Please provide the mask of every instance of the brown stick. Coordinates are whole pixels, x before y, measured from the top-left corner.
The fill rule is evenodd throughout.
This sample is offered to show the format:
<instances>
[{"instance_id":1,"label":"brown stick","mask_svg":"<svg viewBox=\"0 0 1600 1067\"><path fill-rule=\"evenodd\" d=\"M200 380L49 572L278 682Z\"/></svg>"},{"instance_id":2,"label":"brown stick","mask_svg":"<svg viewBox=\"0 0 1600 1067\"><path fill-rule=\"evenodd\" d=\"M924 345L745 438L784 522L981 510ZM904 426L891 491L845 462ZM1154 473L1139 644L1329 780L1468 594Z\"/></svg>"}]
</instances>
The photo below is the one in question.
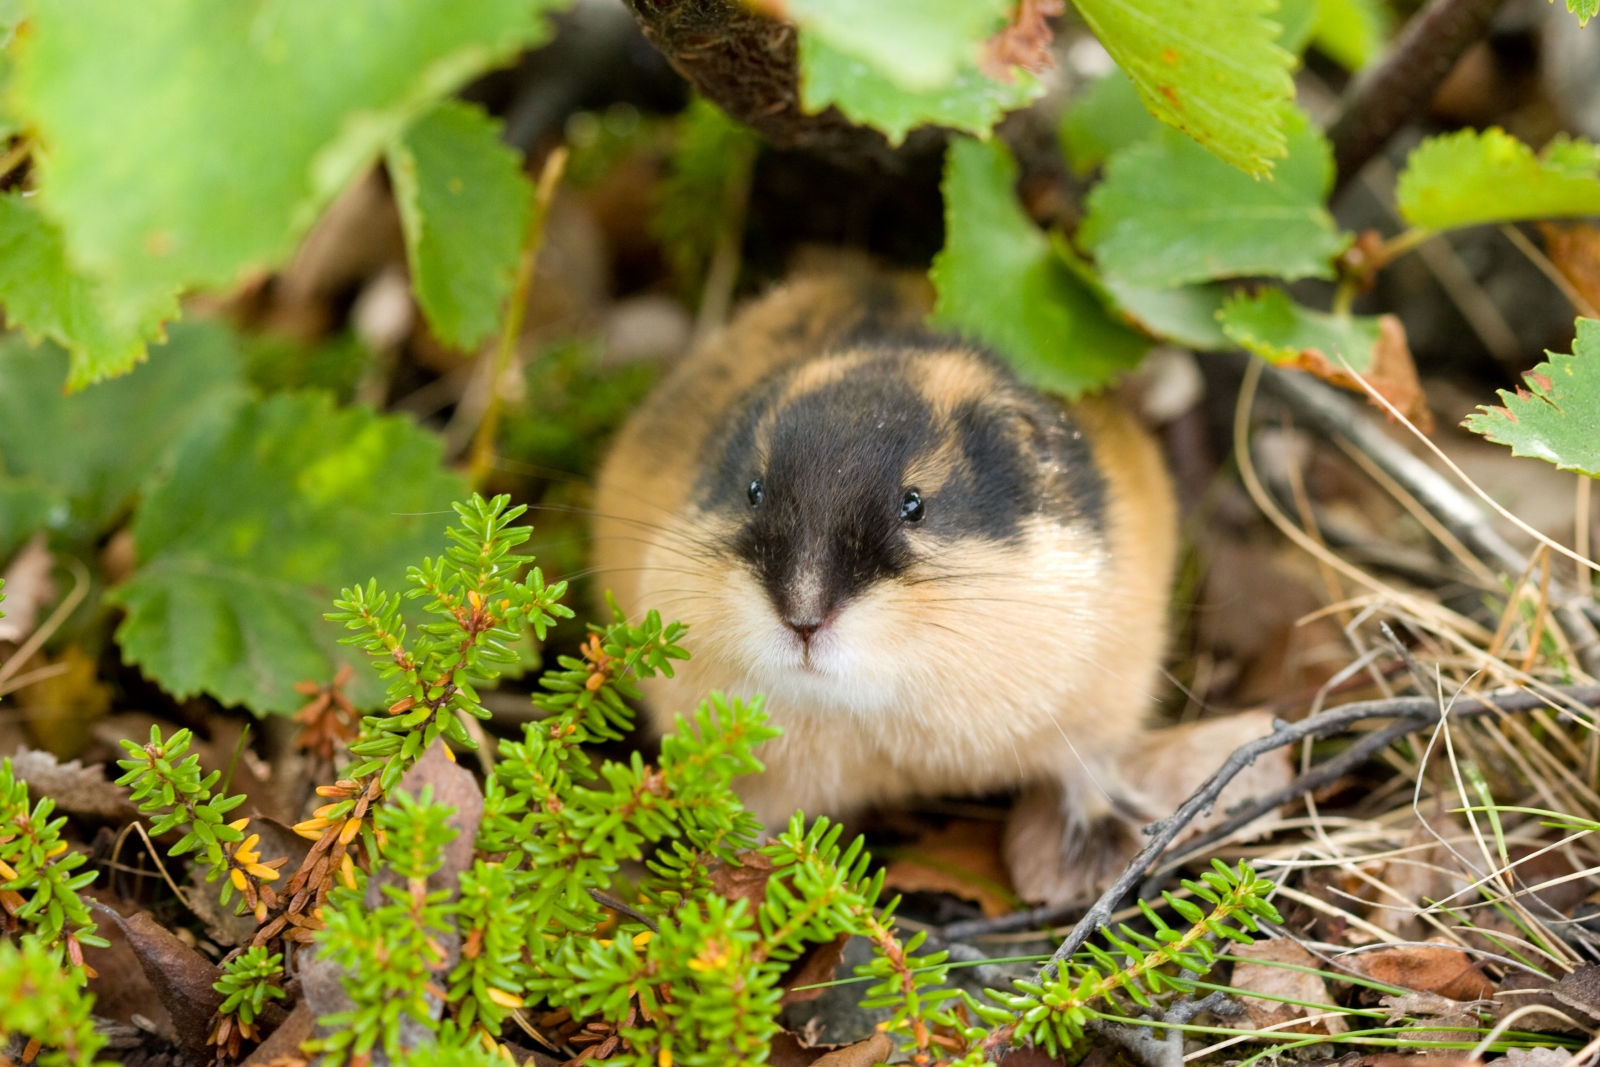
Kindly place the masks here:
<instances>
[{"instance_id":1,"label":"brown stick","mask_svg":"<svg viewBox=\"0 0 1600 1067\"><path fill-rule=\"evenodd\" d=\"M1329 128L1337 169L1336 192L1359 173L1363 166L1384 147L1396 131L1425 108L1460 56L1486 33L1492 19L1504 0L1431 0L1408 23L1383 59L1356 80L1347 92L1339 118Z\"/></svg>"}]
</instances>

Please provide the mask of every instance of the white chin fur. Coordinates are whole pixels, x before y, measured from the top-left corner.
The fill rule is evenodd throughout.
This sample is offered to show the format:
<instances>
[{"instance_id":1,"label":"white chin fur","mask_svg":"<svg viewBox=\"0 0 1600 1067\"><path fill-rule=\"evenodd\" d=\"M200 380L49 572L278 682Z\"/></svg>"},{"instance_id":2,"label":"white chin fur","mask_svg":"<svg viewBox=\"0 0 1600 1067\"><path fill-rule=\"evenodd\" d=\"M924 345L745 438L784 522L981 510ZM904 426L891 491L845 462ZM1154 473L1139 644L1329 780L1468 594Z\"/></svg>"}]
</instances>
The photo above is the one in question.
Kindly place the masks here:
<instances>
[{"instance_id":1,"label":"white chin fur","mask_svg":"<svg viewBox=\"0 0 1600 1067\"><path fill-rule=\"evenodd\" d=\"M856 713L881 711L897 703L897 684L892 672L874 669L867 652L872 643L851 638L852 623L860 623L852 606L846 606L830 624L812 637L808 649L796 634L775 619L754 621L738 643L752 688L789 707L808 706L817 711Z\"/></svg>"}]
</instances>

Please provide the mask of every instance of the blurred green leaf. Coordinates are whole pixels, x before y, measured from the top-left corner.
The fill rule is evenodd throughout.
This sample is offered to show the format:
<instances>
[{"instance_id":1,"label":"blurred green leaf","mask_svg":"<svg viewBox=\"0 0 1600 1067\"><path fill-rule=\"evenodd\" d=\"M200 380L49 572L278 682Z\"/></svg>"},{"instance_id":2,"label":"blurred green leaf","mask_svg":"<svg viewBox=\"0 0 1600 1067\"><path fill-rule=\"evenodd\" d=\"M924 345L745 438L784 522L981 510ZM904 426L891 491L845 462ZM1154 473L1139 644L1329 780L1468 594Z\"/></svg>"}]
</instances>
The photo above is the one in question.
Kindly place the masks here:
<instances>
[{"instance_id":1,"label":"blurred green leaf","mask_svg":"<svg viewBox=\"0 0 1600 1067\"><path fill-rule=\"evenodd\" d=\"M1577 16L1580 28L1586 26L1589 20L1600 14L1600 0L1567 0L1567 9Z\"/></svg>"},{"instance_id":2,"label":"blurred green leaf","mask_svg":"<svg viewBox=\"0 0 1600 1067\"><path fill-rule=\"evenodd\" d=\"M332 196L376 157L417 115L472 77L546 36L548 0L340 0L265 0L247 5L196 0L54 0L36 6L18 61L9 99L39 137L40 208L62 226L72 261L102 280L111 320L129 323L180 286L224 286L282 259Z\"/></svg>"},{"instance_id":3,"label":"blurred green leaf","mask_svg":"<svg viewBox=\"0 0 1600 1067\"><path fill-rule=\"evenodd\" d=\"M1279 8L1271 16L1281 27L1277 42L1281 48L1297 57L1303 52L1309 42L1318 22L1320 4L1318 0L1280 0Z\"/></svg>"},{"instance_id":4,"label":"blurred green leaf","mask_svg":"<svg viewBox=\"0 0 1600 1067\"><path fill-rule=\"evenodd\" d=\"M170 294L157 297L129 328L119 328L104 317L96 284L70 267L59 228L39 214L32 201L16 191L0 195L0 297L9 325L22 328L33 342L46 337L67 349L72 356L63 378L69 388L76 389L128 370L145 356L146 343L160 339L162 321L177 314L177 302Z\"/></svg>"},{"instance_id":5,"label":"blurred green leaf","mask_svg":"<svg viewBox=\"0 0 1600 1067\"><path fill-rule=\"evenodd\" d=\"M1389 10L1382 0L1318 0L1312 45L1349 71L1359 71L1374 59L1387 43L1391 18Z\"/></svg>"},{"instance_id":6,"label":"blurred green leaf","mask_svg":"<svg viewBox=\"0 0 1600 1067\"><path fill-rule=\"evenodd\" d=\"M1267 288L1254 295L1238 294L1226 300L1220 315L1221 328L1231 340L1271 363L1294 364L1309 360L1314 366L1319 356L1332 371L1338 371L1346 361L1356 373L1365 373L1371 365L1382 331L1379 317L1333 314L1314 311L1294 303L1281 289Z\"/></svg>"},{"instance_id":7,"label":"blurred green leaf","mask_svg":"<svg viewBox=\"0 0 1600 1067\"><path fill-rule=\"evenodd\" d=\"M140 563L133 577L108 595L128 611L116 635L126 658L180 699L201 692L260 712L292 710L304 701L291 687L303 679L329 680L341 663L360 664L361 654L335 643L342 632L321 619L327 603L340 589L373 579L398 587L410 562L443 549L439 519L466 490L459 478L442 466L439 441L404 418L379 416L364 408L337 410L325 394L285 394L240 405L233 416L186 440L169 476L149 492L132 528ZM381 698L382 685L369 671L358 671L352 692L369 707Z\"/></svg>"},{"instance_id":8,"label":"blurred green leaf","mask_svg":"<svg viewBox=\"0 0 1600 1067\"><path fill-rule=\"evenodd\" d=\"M1060 234L1051 234L1052 247L1073 274L1098 296L1101 302L1112 314L1150 336L1200 350L1220 350L1233 347L1233 343L1222 331L1217 319L1228 290L1219 285L1194 285L1165 289L1150 289L1104 278Z\"/></svg>"},{"instance_id":9,"label":"blurred green leaf","mask_svg":"<svg viewBox=\"0 0 1600 1067\"><path fill-rule=\"evenodd\" d=\"M500 140L500 124L474 105L447 100L416 122L388 152L388 169L393 180L405 235L413 287L434 335L456 349L471 350L496 330L505 298L511 293L534 190L523 172L521 158Z\"/></svg>"},{"instance_id":10,"label":"blurred green leaf","mask_svg":"<svg viewBox=\"0 0 1600 1067\"><path fill-rule=\"evenodd\" d=\"M319 341L308 343L274 333L247 333L239 336L246 376L253 386L265 393L307 388L324 389L344 403L351 399L362 376L372 361L372 352L354 333L346 332Z\"/></svg>"},{"instance_id":11,"label":"blurred green leaf","mask_svg":"<svg viewBox=\"0 0 1600 1067\"><path fill-rule=\"evenodd\" d=\"M1349 244L1323 204L1333 181L1332 154L1324 137L1293 109L1287 119L1289 154L1268 181L1253 179L1171 130L1120 150L1107 164L1104 180L1089 194L1086 218L1078 234L1079 243L1094 255L1098 268L1109 279L1146 288L1162 289L1210 279L1269 274L1287 279L1333 276L1332 259Z\"/></svg>"},{"instance_id":12,"label":"blurred green leaf","mask_svg":"<svg viewBox=\"0 0 1600 1067\"><path fill-rule=\"evenodd\" d=\"M1562 469L1600 477L1600 320L1579 318L1572 355L1548 353L1549 359L1524 375L1525 386L1514 393L1499 390L1503 406L1483 406L1465 419L1463 426L1497 443L1510 446L1514 455L1542 459Z\"/></svg>"},{"instance_id":13,"label":"blurred green leaf","mask_svg":"<svg viewBox=\"0 0 1600 1067\"><path fill-rule=\"evenodd\" d=\"M1136 333L1109 319L1091 291L1077 279L1018 204L1014 190L1018 170L1006 147L959 137L950 145L943 182L946 211L946 244L934 261L930 275L938 291L934 321L992 346L1032 385L1073 396L1101 387L1120 371L1135 366L1149 344Z\"/></svg>"},{"instance_id":14,"label":"blurred green leaf","mask_svg":"<svg viewBox=\"0 0 1600 1067\"><path fill-rule=\"evenodd\" d=\"M41 522L80 547L88 548L131 508L142 485L170 462L175 446L201 422L222 419L245 395L239 363L228 332L214 323L175 324L168 343L151 348L149 364L141 373L66 396L61 390L69 355L50 343L32 347L15 335L0 342L0 542L31 533Z\"/></svg>"},{"instance_id":15,"label":"blurred green leaf","mask_svg":"<svg viewBox=\"0 0 1600 1067\"><path fill-rule=\"evenodd\" d=\"M895 85L912 93L947 88L961 70L976 66L980 44L1004 26L1011 6L1008 0L875 0L865 5L857 0L784 0L784 14L813 38L841 55L860 60Z\"/></svg>"},{"instance_id":16,"label":"blurred green leaf","mask_svg":"<svg viewBox=\"0 0 1600 1067\"><path fill-rule=\"evenodd\" d=\"M643 400L659 377L660 366L649 360L601 368L595 343L569 340L541 352L527 367L525 401L508 411L501 432L503 457L532 469L528 472L549 477L589 478L596 469L601 451L632 409Z\"/></svg>"},{"instance_id":17,"label":"blurred green leaf","mask_svg":"<svg viewBox=\"0 0 1600 1067\"><path fill-rule=\"evenodd\" d=\"M1154 335L1192 349L1215 351L1232 347L1217 320L1226 296L1222 287L1197 285L1168 289L1147 289L1110 281L1106 286L1114 301L1113 307L1131 322Z\"/></svg>"},{"instance_id":18,"label":"blurred green leaf","mask_svg":"<svg viewBox=\"0 0 1600 1067\"><path fill-rule=\"evenodd\" d=\"M1058 135L1067 158L1075 172L1086 175L1116 152L1134 143L1148 139L1164 127L1148 112L1130 80L1118 70L1096 81L1064 111L1058 130Z\"/></svg>"},{"instance_id":19,"label":"blurred green leaf","mask_svg":"<svg viewBox=\"0 0 1600 1067\"><path fill-rule=\"evenodd\" d=\"M1024 106L1044 93L1046 87L1030 73L1014 67L1010 82L998 81L981 72L974 62L959 69L949 83L934 89L910 90L902 87L867 62L832 48L828 43L802 29L799 44L802 107L813 114L833 105L854 123L872 126L885 134L891 144L900 144L911 129L931 123L985 137L1007 112Z\"/></svg>"},{"instance_id":20,"label":"blurred green leaf","mask_svg":"<svg viewBox=\"0 0 1600 1067\"><path fill-rule=\"evenodd\" d=\"M1586 141L1557 136L1538 157L1527 145L1497 127L1481 131L1468 129L1428 139L1412 152L1396 186L1396 199L1401 214L1412 226L1429 230L1468 226L1488 222L1600 214L1600 149Z\"/></svg>"},{"instance_id":21,"label":"blurred green leaf","mask_svg":"<svg viewBox=\"0 0 1600 1067\"><path fill-rule=\"evenodd\" d=\"M1293 100L1293 55L1277 43L1280 26L1269 18L1277 8L1276 0L1075 0L1077 8L1103 45L1133 81L1147 109L1162 121L1183 131L1220 158L1253 175L1266 174L1286 150L1281 108Z\"/></svg>"}]
</instances>

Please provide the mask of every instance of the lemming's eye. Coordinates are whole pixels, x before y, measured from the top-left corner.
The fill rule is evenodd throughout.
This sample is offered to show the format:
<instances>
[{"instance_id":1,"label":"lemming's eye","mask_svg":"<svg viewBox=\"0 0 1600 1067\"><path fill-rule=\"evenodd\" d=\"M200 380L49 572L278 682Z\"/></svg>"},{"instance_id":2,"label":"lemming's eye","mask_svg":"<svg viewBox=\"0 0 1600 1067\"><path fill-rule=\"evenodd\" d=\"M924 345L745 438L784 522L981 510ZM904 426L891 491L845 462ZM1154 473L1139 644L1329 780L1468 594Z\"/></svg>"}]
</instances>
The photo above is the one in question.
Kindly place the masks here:
<instances>
[{"instance_id":1,"label":"lemming's eye","mask_svg":"<svg viewBox=\"0 0 1600 1067\"><path fill-rule=\"evenodd\" d=\"M754 479L748 484L747 495L751 507L755 507L759 506L764 498L764 489L760 479Z\"/></svg>"},{"instance_id":2,"label":"lemming's eye","mask_svg":"<svg viewBox=\"0 0 1600 1067\"><path fill-rule=\"evenodd\" d=\"M924 506L920 493L915 489L908 489L903 497L900 510L900 517L903 522L912 523L920 522L924 516Z\"/></svg>"}]
</instances>

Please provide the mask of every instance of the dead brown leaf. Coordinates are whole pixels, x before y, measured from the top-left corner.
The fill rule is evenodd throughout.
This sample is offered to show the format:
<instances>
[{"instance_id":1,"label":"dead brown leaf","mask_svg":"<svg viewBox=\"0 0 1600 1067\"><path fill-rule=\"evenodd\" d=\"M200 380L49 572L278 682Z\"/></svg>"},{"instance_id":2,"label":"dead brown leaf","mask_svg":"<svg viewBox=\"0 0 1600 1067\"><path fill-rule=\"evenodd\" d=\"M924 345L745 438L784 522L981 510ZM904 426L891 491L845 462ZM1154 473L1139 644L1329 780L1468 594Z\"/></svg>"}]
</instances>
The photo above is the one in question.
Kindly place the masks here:
<instances>
[{"instance_id":1,"label":"dead brown leaf","mask_svg":"<svg viewBox=\"0 0 1600 1067\"><path fill-rule=\"evenodd\" d=\"M739 865L721 864L712 873L711 877L713 890L730 901L746 900L751 909L757 908L765 901L766 887L773 868L771 860L756 850L746 850L738 854Z\"/></svg>"},{"instance_id":2,"label":"dead brown leaf","mask_svg":"<svg viewBox=\"0 0 1600 1067\"><path fill-rule=\"evenodd\" d=\"M1560 1012L1560 1016L1547 1012L1533 1012L1519 1017L1515 1025L1522 1030L1544 1033L1578 1032L1579 1027L1596 1025L1596 1021L1585 1013L1558 999L1553 994L1554 982L1548 978L1514 969L1502 981L1491 1003L1491 1013L1497 1023L1518 1009L1532 1005L1537 1005ZM1563 1021L1563 1017L1573 1020L1573 1025Z\"/></svg>"},{"instance_id":3,"label":"dead brown leaf","mask_svg":"<svg viewBox=\"0 0 1600 1067\"><path fill-rule=\"evenodd\" d=\"M1564 225L1549 222L1541 222L1538 226L1545 243L1546 254L1554 265L1588 304L1587 314L1594 314L1596 309L1600 309L1600 228L1583 222Z\"/></svg>"},{"instance_id":4,"label":"dead brown leaf","mask_svg":"<svg viewBox=\"0 0 1600 1067\"><path fill-rule=\"evenodd\" d=\"M1433 433L1434 422L1418 377L1402 324L1395 315L1382 315L1380 319L1380 332L1369 369L1359 376L1424 433ZM1335 385L1365 393L1358 379L1341 365L1337 365L1318 349L1302 350L1295 365Z\"/></svg>"},{"instance_id":5,"label":"dead brown leaf","mask_svg":"<svg viewBox=\"0 0 1600 1067\"><path fill-rule=\"evenodd\" d=\"M122 928L150 983L171 1018L178 1045L197 1055L205 1055L210 1021L224 998L212 986L220 976L220 970L162 926L147 912L140 912L122 921Z\"/></svg>"},{"instance_id":6,"label":"dead brown leaf","mask_svg":"<svg viewBox=\"0 0 1600 1067\"><path fill-rule=\"evenodd\" d=\"M877 1033L868 1039L827 1053L813 1061L811 1067L872 1067L887 1060L894 1050L894 1043L886 1034Z\"/></svg>"},{"instance_id":7,"label":"dead brown leaf","mask_svg":"<svg viewBox=\"0 0 1600 1067\"><path fill-rule=\"evenodd\" d=\"M1318 968L1320 963L1297 943L1287 938L1256 941L1253 945L1234 945L1230 952L1240 960L1234 966L1230 984L1236 989L1336 1008L1323 978L1316 974L1269 965L1273 963L1285 963L1301 967ZM1247 1013L1249 1024L1256 1028L1277 1025L1316 1013L1313 1009L1254 996L1240 996L1240 1001ZM1336 1016L1283 1028L1292 1032L1339 1034L1349 1029L1343 1018Z\"/></svg>"},{"instance_id":8,"label":"dead brown leaf","mask_svg":"<svg viewBox=\"0 0 1600 1067\"><path fill-rule=\"evenodd\" d=\"M1600 1018L1600 965L1585 964L1560 979L1550 991L1557 1000L1590 1016Z\"/></svg>"},{"instance_id":9,"label":"dead brown leaf","mask_svg":"<svg viewBox=\"0 0 1600 1067\"><path fill-rule=\"evenodd\" d=\"M289 1013L287 1018L270 1034L245 1061L245 1067L263 1067L282 1057L301 1058L300 1045L312 1036L315 1019L309 1006L303 1000Z\"/></svg>"},{"instance_id":10,"label":"dead brown leaf","mask_svg":"<svg viewBox=\"0 0 1600 1067\"><path fill-rule=\"evenodd\" d=\"M1012 21L986 42L981 62L982 70L992 78L1009 83L1012 77L1011 67L1019 66L1033 73L1040 73L1053 67L1055 60L1050 47L1053 40L1053 32L1047 20L1062 13L1065 8L1064 0L1021 0Z\"/></svg>"},{"instance_id":11,"label":"dead brown leaf","mask_svg":"<svg viewBox=\"0 0 1600 1067\"><path fill-rule=\"evenodd\" d=\"M10 757L15 775L29 784L30 795L34 797L48 796L55 801L57 810L64 813L116 822L129 822L139 817L138 809L128 800L128 789L114 785L106 779L103 765L83 766L78 760L62 763L50 752L23 748Z\"/></svg>"},{"instance_id":12,"label":"dead brown leaf","mask_svg":"<svg viewBox=\"0 0 1600 1067\"><path fill-rule=\"evenodd\" d=\"M944 892L978 904L986 916L994 917L1014 911L1020 904L1001 855L1001 836L995 823L972 819L956 819L940 830L931 831L906 848L896 849L885 874L884 886L902 892Z\"/></svg>"},{"instance_id":13,"label":"dead brown leaf","mask_svg":"<svg viewBox=\"0 0 1600 1067\"><path fill-rule=\"evenodd\" d=\"M1486 999L1494 995L1495 986L1472 962L1466 953L1457 948L1442 944L1436 946L1402 945L1348 957L1351 968L1374 980L1416 991L1437 993L1456 1000L1467 1001Z\"/></svg>"},{"instance_id":14,"label":"dead brown leaf","mask_svg":"<svg viewBox=\"0 0 1600 1067\"><path fill-rule=\"evenodd\" d=\"M791 966L784 976L782 983L786 990L780 1001L780 1006L813 1000L821 996L826 990L822 988L806 989L802 987L828 982L833 980L847 944L850 940L850 934L841 934L832 941L810 946Z\"/></svg>"}]
</instances>

